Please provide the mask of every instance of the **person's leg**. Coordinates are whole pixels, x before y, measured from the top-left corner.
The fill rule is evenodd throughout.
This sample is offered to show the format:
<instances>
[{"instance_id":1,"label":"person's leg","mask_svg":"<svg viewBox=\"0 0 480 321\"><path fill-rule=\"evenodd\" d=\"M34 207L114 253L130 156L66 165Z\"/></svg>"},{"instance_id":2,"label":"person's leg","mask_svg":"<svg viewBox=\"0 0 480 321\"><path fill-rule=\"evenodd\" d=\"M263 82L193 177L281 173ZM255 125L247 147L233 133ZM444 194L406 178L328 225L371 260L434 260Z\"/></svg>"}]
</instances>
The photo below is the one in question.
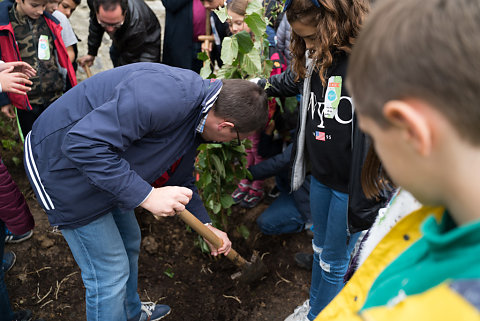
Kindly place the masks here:
<instances>
[{"instance_id":1,"label":"person's leg","mask_svg":"<svg viewBox=\"0 0 480 321\"><path fill-rule=\"evenodd\" d=\"M32 105L32 110L29 111L16 108L16 110L18 121L18 125L20 130L22 134L22 140L26 137L27 133L31 131L33 124L35 121L46 108L42 105Z\"/></svg>"},{"instance_id":2,"label":"person's leg","mask_svg":"<svg viewBox=\"0 0 480 321\"><path fill-rule=\"evenodd\" d=\"M119 218L118 211L115 216L111 211L85 226L74 229L63 229L62 233L68 244L76 261L82 272L82 277L86 290L86 298L87 320L91 321L110 320L127 321L127 315L126 305L130 306L127 313L136 313L132 310L141 311L140 301L137 309L131 308L133 295L131 293L130 264L129 255L132 255L132 260L136 260L135 255L131 253L131 249L127 250L124 245L124 240L132 236L128 233L136 234L138 230L138 224L130 219L131 226L125 230L126 223L122 225L122 233L117 225Z\"/></svg>"},{"instance_id":3,"label":"person's leg","mask_svg":"<svg viewBox=\"0 0 480 321\"><path fill-rule=\"evenodd\" d=\"M200 71L203 66L203 62L199 59L198 58L198 53L202 52L201 47L202 43L200 42L193 42L192 57L192 63L191 70L196 72L196 73L200 74Z\"/></svg>"},{"instance_id":4,"label":"person's leg","mask_svg":"<svg viewBox=\"0 0 480 321\"><path fill-rule=\"evenodd\" d=\"M112 45L110 46L109 52L112 63L114 67L118 67L119 65L119 54L117 49Z\"/></svg>"},{"instance_id":5,"label":"person's leg","mask_svg":"<svg viewBox=\"0 0 480 321\"><path fill-rule=\"evenodd\" d=\"M0 268L0 321L11 321L13 318L13 311L12 311L8 295L8 293L4 279L4 273L2 268ZM0 220L0 262L3 262L5 233L5 227L4 222Z\"/></svg>"},{"instance_id":6,"label":"person's leg","mask_svg":"<svg viewBox=\"0 0 480 321\"><path fill-rule=\"evenodd\" d=\"M305 223L301 214L296 207L292 194L282 192L279 196L257 219L257 223L263 234L274 235L290 233L296 233L302 231Z\"/></svg>"},{"instance_id":7,"label":"person's leg","mask_svg":"<svg viewBox=\"0 0 480 321\"><path fill-rule=\"evenodd\" d=\"M331 190L312 177L311 176L310 191L310 204L312 216L314 237L312 243L314 251L313 257L312 276L310 290L310 306L314 305L320 290L319 288L322 277L322 270L320 266L320 256L323 250L326 236L327 222L330 203L332 197Z\"/></svg>"},{"instance_id":8,"label":"person's leg","mask_svg":"<svg viewBox=\"0 0 480 321\"><path fill-rule=\"evenodd\" d=\"M127 314L127 319L130 319L140 313L141 303L137 290L138 278L138 259L140 251L141 237L141 232L133 210L123 212L116 208L112 213L123 241L123 244L125 248L129 262L129 277L126 286L126 296L125 307Z\"/></svg>"},{"instance_id":9,"label":"person's leg","mask_svg":"<svg viewBox=\"0 0 480 321\"><path fill-rule=\"evenodd\" d=\"M343 279L348 266L351 250L359 234L351 236L349 241L347 233L347 224L348 194L343 193L330 189L331 193L331 198L328 213L328 217L324 223L326 226L325 236L323 244L323 248L319 258L319 263L314 262L321 278L317 279L315 298L310 304L311 308L307 318L312 321L321 311L338 293L342 288L344 284ZM314 226L318 223L314 220ZM314 245L316 245L314 238ZM311 188L313 189L313 183Z\"/></svg>"}]
</instances>

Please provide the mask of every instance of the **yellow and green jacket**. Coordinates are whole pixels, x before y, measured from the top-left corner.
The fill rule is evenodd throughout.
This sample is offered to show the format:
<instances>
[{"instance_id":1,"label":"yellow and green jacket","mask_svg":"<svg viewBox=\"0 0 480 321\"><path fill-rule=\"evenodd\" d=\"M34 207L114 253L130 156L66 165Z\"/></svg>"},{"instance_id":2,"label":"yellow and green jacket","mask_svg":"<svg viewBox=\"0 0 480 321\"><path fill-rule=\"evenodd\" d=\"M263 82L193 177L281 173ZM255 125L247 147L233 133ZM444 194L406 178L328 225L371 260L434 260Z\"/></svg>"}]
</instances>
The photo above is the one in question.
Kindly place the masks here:
<instances>
[{"instance_id":1,"label":"yellow and green jacket","mask_svg":"<svg viewBox=\"0 0 480 321\"><path fill-rule=\"evenodd\" d=\"M406 216L395 225L378 244L339 294L319 315L314 321L333 320L361 320L376 321L419 320L480 320L480 221L457 227L444 208L424 206Z\"/></svg>"}]
</instances>

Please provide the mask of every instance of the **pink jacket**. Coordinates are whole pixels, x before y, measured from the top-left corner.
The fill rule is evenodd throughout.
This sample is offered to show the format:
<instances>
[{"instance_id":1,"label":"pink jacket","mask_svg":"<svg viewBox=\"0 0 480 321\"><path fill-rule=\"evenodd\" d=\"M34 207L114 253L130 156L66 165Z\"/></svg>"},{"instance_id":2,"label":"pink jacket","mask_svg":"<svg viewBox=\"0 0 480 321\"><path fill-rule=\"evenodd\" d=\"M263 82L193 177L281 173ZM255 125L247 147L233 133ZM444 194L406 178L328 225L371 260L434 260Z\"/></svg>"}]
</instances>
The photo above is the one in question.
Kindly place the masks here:
<instances>
[{"instance_id":1,"label":"pink jacket","mask_svg":"<svg viewBox=\"0 0 480 321\"><path fill-rule=\"evenodd\" d=\"M0 220L2 220L10 231L18 235L23 234L33 229L34 225L34 219L24 198L20 191L8 172L6 167L0 157Z\"/></svg>"}]
</instances>

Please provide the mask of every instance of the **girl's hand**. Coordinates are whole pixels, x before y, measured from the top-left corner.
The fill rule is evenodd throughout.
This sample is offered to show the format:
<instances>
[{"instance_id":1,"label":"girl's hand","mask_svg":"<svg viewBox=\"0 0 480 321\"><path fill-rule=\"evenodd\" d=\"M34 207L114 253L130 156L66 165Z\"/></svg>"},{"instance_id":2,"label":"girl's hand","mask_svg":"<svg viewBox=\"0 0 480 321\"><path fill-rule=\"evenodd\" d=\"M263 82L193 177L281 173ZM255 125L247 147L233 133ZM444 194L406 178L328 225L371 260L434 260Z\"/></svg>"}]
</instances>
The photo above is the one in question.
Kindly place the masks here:
<instances>
[{"instance_id":1,"label":"girl's hand","mask_svg":"<svg viewBox=\"0 0 480 321\"><path fill-rule=\"evenodd\" d=\"M2 92L9 92L18 94L22 95L26 95L26 93L32 89L24 85L31 85L32 83L28 78L28 77L25 73L17 72L13 72L14 68L15 67L11 66L0 72L0 81ZM2 68L5 63L0 65Z\"/></svg>"},{"instance_id":2,"label":"girl's hand","mask_svg":"<svg viewBox=\"0 0 480 321\"><path fill-rule=\"evenodd\" d=\"M16 62L11 62L1 63L0 66L0 72L1 72L12 67L14 72L17 72L25 74L28 78L30 78L36 75L36 70L27 63L22 61L14 61Z\"/></svg>"}]
</instances>

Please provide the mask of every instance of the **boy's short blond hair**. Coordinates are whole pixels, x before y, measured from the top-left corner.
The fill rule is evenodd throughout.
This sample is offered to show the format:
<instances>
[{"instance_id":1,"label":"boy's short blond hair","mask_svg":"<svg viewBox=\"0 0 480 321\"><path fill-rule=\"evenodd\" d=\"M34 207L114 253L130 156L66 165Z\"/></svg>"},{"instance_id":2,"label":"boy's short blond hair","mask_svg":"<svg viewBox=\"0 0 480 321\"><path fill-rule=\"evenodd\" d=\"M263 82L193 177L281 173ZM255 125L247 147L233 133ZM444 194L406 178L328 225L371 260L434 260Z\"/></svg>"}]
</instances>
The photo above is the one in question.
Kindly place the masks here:
<instances>
[{"instance_id":1,"label":"boy's short blond hair","mask_svg":"<svg viewBox=\"0 0 480 321\"><path fill-rule=\"evenodd\" d=\"M474 145L480 145L480 0L377 0L353 49L348 71L348 85L353 95L357 110L361 113L374 119L382 126L388 125L382 115L382 108L387 101L398 99L413 98L424 100L442 113L458 131L461 136Z\"/></svg>"}]
</instances>

